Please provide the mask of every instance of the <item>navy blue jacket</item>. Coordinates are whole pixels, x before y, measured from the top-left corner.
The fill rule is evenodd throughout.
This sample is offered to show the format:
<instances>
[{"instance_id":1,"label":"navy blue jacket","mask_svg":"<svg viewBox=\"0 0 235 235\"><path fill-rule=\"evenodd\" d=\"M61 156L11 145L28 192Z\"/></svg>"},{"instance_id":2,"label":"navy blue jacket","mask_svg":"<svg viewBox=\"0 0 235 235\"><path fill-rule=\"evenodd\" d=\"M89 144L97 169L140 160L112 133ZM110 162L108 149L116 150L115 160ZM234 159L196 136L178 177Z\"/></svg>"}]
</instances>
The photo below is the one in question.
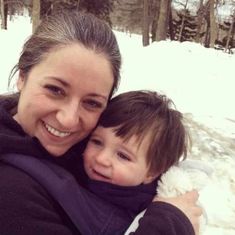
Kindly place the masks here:
<instances>
[{"instance_id":1,"label":"navy blue jacket","mask_svg":"<svg viewBox=\"0 0 235 235\"><path fill-rule=\"evenodd\" d=\"M85 190L83 187L78 188L77 182L67 170L74 173L74 157L79 155L80 146L76 146L69 151L70 153L58 159L53 157L42 148L36 138L31 138L25 134L20 126L14 120L8 111L9 107L8 103L2 103L0 106L0 158L6 154L11 153L9 156L5 155L6 160L0 162L0 234L7 235L49 235L54 234L65 235L82 234L86 235L93 234L103 234L112 235L124 233L125 228L129 225L128 219L133 217L133 213L131 209L129 214L122 213L127 210L113 204L113 201L106 202L106 193L103 194L105 198L99 197L88 191L95 190L96 185L89 184L89 190ZM179 210L173 206L166 203L159 202L150 204L144 216L140 221L140 225L134 234L139 235L147 234L152 235L194 235L192 226L186 216ZM24 170L18 168L24 161ZM144 204L140 203L140 210ZM18 157L15 153L22 155ZM121 229L119 231L115 230L117 228ZM29 157L23 155L31 155Z\"/></svg>"},{"instance_id":2,"label":"navy blue jacket","mask_svg":"<svg viewBox=\"0 0 235 235\"><path fill-rule=\"evenodd\" d=\"M40 160L31 156L16 154L4 154L1 156L1 160L25 171L37 180L61 206L64 209L80 232L85 235L96 235L123 234L134 219L136 215L146 208L151 202L156 192L156 182L148 184L132 187L125 187L114 185L107 183L87 179L87 187L89 191L80 186L72 175L67 171L61 167L46 160Z\"/></svg>"}]
</instances>

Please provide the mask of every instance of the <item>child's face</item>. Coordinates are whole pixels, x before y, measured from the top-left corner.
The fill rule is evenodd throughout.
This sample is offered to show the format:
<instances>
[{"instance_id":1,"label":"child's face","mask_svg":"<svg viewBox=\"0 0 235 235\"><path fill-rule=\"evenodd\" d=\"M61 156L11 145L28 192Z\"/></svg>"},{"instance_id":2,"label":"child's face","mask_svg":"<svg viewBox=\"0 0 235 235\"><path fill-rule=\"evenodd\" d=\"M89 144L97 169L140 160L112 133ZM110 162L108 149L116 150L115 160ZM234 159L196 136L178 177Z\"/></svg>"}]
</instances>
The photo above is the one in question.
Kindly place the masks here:
<instances>
[{"instance_id":1,"label":"child's face","mask_svg":"<svg viewBox=\"0 0 235 235\"><path fill-rule=\"evenodd\" d=\"M134 186L138 185L142 183L147 183L151 182L154 178L148 174L148 168L146 160L147 152L149 144L149 136L147 135L143 140L140 145L136 140L135 136L132 136L128 141L124 142L122 138L116 136L112 128L105 128L98 126L92 135L85 150L84 155L84 164L85 170L89 177L94 180L107 182L118 185L125 186Z\"/></svg>"}]
</instances>

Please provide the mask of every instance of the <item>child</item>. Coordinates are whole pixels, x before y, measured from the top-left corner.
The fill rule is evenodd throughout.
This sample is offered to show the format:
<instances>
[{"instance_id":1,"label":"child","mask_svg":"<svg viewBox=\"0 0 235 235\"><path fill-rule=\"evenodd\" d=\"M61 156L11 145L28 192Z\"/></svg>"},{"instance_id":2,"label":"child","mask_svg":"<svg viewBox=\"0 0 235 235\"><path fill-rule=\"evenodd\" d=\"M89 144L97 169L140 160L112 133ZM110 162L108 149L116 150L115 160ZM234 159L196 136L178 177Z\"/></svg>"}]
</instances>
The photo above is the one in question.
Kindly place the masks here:
<instances>
[{"instance_id":1,"label":"child","mask_svg":"<svg viewBox=\"0 0 235 235\"><path fill-rule=\"evenodd\" d=\"M84 152L84 167L86 172L90 179L101 181L121 186L136 186L153 182L156 178L169 169L169 167L177 163L182 155L186 156L187 144L186 132L182 122L182 117L181 113L171 108L172 102L166 96L157 94L156 92L146 91L132 91L120 95L112 99L107 108L101 116L97 127L91 135L87 146Z\"/></svg>"},{"instance_id":2,"label":"child","mask_svg":"<svg viewBox=\"0 0 235 235\"><path fill-rule=\"evenodd\" d=\"M85 164L78 163L76 170L77 180L82 187L74 184L73 180L60 168L51 168L56 174L46 174L46 167L37 162L37 167L32 171L32 164L26 169L25 165L22 167L23 156L16 159L22 168L32 174L46 187L51 195L55 197L74 223L83 234L117 234L123 234L136 216L150 204L154 207L155 214L151 214L152 219L160 222L155 224L148 234L155 234L159 231L165 231L167 235L174 234L189 235L194 234L193 228L184 214L174 207L160 202L151 203L156 193L157 181L160 175L165 172L173 165L178 163L181 156L185 157L187 149L187 135L182 120L182 114L171 107L173 103L166 96L150 91L131 91L119 95L113 98L101 116L98 125L91 135L82 157L77 158ZM58 177L61 182L58 187L53 182L58 182Z\"/></svg>"},{"instance_id":3,"label":"child","mask_svg":"<svg viewBox=\"0 0 235 235\"><path fill-rule=\"evenodd\" d=\"M111 215L115 207L124 214L117 213L110 221L109 226L115 228L114 222L119 225L118 234L123 234L123 228L133 220L142 210L146 209L156 195L157 179L173 165L178 163L181 157L186 157L187 147L187 138L186 131L182 122L182 114L171 107L174 103L165 96L152 91L131 91L119 95L113 98L106 109L102 114L100 118L97 126L90 137L82 158L78 158L84 162L76 165L79 166L84 166L84 169L77 169L78 180L80 184L99 198L107 205L112 205L114 208L105 212ZM96 221L96 216L92 219Z\"/></svg>"}]
</instances>

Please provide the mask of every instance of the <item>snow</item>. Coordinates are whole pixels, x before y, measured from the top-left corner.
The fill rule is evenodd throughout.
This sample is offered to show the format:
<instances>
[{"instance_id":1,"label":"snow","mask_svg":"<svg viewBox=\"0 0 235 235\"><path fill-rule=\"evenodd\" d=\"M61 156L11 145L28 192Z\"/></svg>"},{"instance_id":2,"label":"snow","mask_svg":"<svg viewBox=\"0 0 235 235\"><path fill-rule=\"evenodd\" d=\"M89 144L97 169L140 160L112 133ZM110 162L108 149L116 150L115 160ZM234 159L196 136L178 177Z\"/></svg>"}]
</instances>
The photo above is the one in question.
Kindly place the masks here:
<instances>
[{"instance_id":1,"label":"snow","mask_svg":"<svg viewBox=\"0 0 235 235\"><path fill-rule=\"evenodd\" d=\"M1 70L0 89L0 93L7 92L8 78L11 70L15 64L16 64L20 54L22 46L27 37L30 35L31 31L30 18L28 17L17 17L17 16L13 18L13 20L8 22L8 29L10 30L1 30L0 28L0 60Z\"/></svg>"},{"instance_id":2,"label":"snow","mask_svg":"<svg viewBox=\"0 0 235 235\"><path fill-rule=\"evenodd\" d=\"M137 35L131 35L115 31L120 47L123 58L123 65L121 73L122 80L117 94L128 90L145 89L157 90L162 93L173 99L177 109L183 112L185 116L185 124L191 133L193 145L192 150L189 154L189 159L198 160L203 164L208 165L213 169L213 182L217 185L221 185L222 190L210 190L207 193L209 200L214 201L213 207L213 211L220 211L230 221L232 215L235 220L235 214L234 207L228 207L226 202L234 201L235 194L235 111L233 104L235 97L235 76L234 72L235 62L235 55L230 55L218 50L205 48L199 44L187 42L182 43L167 41L156 42L147 47L143 48L141 44L141 37ZM24 41L31 34L31 27L29 17L15 17L14 22L10 22L8 31L0 30L0 58L1 70L0 93L7 92L7 81L9 73L12 68L16 63ZM203 235L226 235L235 234L234 227L225 226L221 223L204 231Z\"/></svg>"},{"instance_id":3,"label":"snow","mask_svg":"<svg viewBox=\"0 0 235 235\"><path fill-rule=\"evenodd\" d=\"M207 49L198 44L187 42L182 43L174 41L173 42L167 41L156 42L145 48L141 48L141 38L135 37L140 43L132 43L132 37L122 42L124 36L117 33L118 37L121 41L120 44L124 58L123 75L119 92L126 90L133 89L149 88L163 91L173 99L178 109L184 112L195 113L202 115L212 115L235 118L235 110L231 109L234 96L233 88L234 82L234 77L232 68L235 63L235 57L213 49Z\"/></svg>"},{"instance_id":4,"label":"snow","mask_svg":"<svg viewBox=\"0 0 235 235\"><path fill-rule=\"evenodd\" d=\"M123 57L122 81L118 93L134 89L148 89L160 91L168 96L172 98L177 108L185 114L185 124L189 129L193 143L192 150L189 154L188 159L199 160L204 167L210 166L213 172L210 178L211 183L205 186L203 191L201 191L200 198L204 202L205 208L210 219L206 227L202 231L201 235L230 235L235 234L235 229L231 222L235 217L235 205L231 202L235 202L235 111L233 108L233 103L235 99L234 86L235 85L233 69L235 65L235 55L230 55L218 50L205 48L199 44L188 42L183 43L167 41L156 42L145 48L141 47L141 37L135 35L129 36L122 33L116 32L120 45ZM179 178L177 178L179 183L183 181Z\"/></svg>"}]
</instances>

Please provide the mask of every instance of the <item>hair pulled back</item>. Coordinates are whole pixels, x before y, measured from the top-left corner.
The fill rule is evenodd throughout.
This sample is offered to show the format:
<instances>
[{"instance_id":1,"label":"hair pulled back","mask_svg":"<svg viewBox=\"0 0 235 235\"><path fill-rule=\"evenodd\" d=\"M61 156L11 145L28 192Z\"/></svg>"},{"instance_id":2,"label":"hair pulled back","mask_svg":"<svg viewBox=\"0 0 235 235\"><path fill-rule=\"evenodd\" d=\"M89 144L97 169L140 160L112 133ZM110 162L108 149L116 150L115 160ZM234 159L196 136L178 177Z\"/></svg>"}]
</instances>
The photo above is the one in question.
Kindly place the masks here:
<instances>
[{"instance_id":1,"label":"hair pulled back","mask_svg":"<svg viewBox=\"0 0 235 235\"><path fill-rule=\"evenodd\" d=\"M35 31L25 43L18 62L13 69L11 73L9 82L16 72L19 71L27 76L31 69L38 64L52 51L64 46L75 43L78 43L89 49L93 50L97 53L103 53L110 62L114 79L114 83L110 95L111 96L118 86L120 75L121 57L118 45L114 34L108 24L89 13L85 13L76 11L66 11L56 13L43 19Z\"/></svg>"}]
</instances>

